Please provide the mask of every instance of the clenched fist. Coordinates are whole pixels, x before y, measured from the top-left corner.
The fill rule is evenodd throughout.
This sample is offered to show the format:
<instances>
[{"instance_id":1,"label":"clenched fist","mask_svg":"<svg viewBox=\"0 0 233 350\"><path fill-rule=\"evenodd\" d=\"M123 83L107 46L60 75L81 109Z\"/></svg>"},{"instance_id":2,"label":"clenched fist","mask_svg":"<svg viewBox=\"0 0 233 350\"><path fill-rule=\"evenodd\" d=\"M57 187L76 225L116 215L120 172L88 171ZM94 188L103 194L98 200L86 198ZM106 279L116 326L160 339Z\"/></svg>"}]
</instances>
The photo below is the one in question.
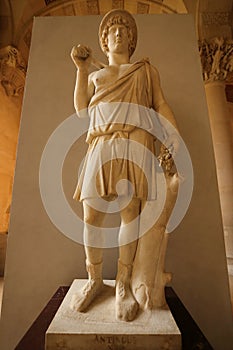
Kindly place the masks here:
<instances>
[{"instance_id":1,"label":"clenched fist","mask_svg":"<svg viewBox=\"0 0 233 350\"><path fill-rule=\"evenodd\" d=\"M91 63L92 59L92 53L90 48L86 46L82 45L79 44L79 45L73 47L71 51L71 57L73 61L77 68L84 68L88 69Z\"/></svg>"}]
</instances>

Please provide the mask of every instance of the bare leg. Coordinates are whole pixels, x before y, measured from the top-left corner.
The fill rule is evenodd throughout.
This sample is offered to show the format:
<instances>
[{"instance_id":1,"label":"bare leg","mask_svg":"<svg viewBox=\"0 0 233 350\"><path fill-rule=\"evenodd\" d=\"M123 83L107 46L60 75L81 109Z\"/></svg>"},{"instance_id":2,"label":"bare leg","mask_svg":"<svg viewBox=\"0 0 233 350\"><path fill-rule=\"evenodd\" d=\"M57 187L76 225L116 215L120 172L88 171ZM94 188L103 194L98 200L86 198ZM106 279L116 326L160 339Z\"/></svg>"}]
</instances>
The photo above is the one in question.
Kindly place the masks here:
<instances>
[{"instance_id":1,"label":"bare leg","mask_svg":"<svg viewBox=\"0 0 233 350\"><path fill-rule=\"evenodd\" d=\"M98 199L93 199L89 200L83 200L84 218L84 244L87 261L92 264L97 264L102 262L103 254L103 248L101 248L103 245L103 241L102 226L105 216L105 212L99 211L95 209L95 205L98 201ZM107 202L105 206L102 210L107 210Z\"/></svg>"},{"instance_id":2,"label":"bare leg","mask_svg":"<svg viewBox=\"0 0 233 350\"><path fill-rule=\"evenodd\" d=\"M141 202L140 199L133 198L129 205L123 209L122 209L120 213L121 217L121 225L119 233L119 257L122 263L126 265L133 264L134 259L136 251L138 239L139 225L139 220L138 216L140 211L140 206ZM131 221L131 226L125 226L130 223ZM120 200L120 204L122 205L122 201L124 200Z\"/></svg>"},{"instance_id":3,"label":"bare leg","mask_svg":"<svg viewBox=\"0 0 233 350\"><path fill-rule=\"evenodd\" d=\"M103 248L101 248L103 239L101 227L105 216L105 213L98 211L91 206L91 201L84 200L83 204L84 212L84 238L86 258L86 266L88 274L89 279L84 288L72 297L71 304L71 308L80 312L84 311L101 291L103 287L102 270L102 266Z\"/></svg>"},{"instance_id":4,"label":"bare leg","mask_svg":"<svg viewBox=\"0 0 233 350\"><path fill-rule=\"evenodd\" d=\"M135 299L132 293L130 283L131 279L132 267L136 251L139 227L139 223L138 216L140 209L140 200L134 198L129 204L126 208L122 209L120 213L122 223L120 228L119 237L119 253L118 272L116 280L116 314L117 318L126 321L132 321L136 316L138 309L138 304ZM131 225L125 226L131 222Z\"/></svg>"}]
</instances>

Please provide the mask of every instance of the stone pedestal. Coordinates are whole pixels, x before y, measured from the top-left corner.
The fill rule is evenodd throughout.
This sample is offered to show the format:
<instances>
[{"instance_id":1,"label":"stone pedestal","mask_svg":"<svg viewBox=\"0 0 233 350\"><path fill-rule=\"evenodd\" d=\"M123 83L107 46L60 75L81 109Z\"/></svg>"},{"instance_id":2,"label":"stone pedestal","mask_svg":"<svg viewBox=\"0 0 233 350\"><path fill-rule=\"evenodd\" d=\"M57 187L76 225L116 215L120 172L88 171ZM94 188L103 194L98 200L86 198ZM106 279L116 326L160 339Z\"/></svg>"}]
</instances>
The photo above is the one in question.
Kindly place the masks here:
<instances>
[{"instance_id":1,"label":"stone pedestal","mask_svg":"<svg viewBox=\"0 0 233 350\"><path fill-rule=\"evenodd\" d=\"M57 349L68 350L147 350L181 350L181 335L177 326L169 309L146 311L139 312L138 317L132 322L125 322L116 320L115 315L115 289L114 287L115 281L104 280L105 287L101 295L97 297L93 303L85 313L76 312L71 310L69 306L72 295L85 284L86 280L74 280L72 285L46 333L46 350L53 350Z\"/></svg>"}]
</instances>

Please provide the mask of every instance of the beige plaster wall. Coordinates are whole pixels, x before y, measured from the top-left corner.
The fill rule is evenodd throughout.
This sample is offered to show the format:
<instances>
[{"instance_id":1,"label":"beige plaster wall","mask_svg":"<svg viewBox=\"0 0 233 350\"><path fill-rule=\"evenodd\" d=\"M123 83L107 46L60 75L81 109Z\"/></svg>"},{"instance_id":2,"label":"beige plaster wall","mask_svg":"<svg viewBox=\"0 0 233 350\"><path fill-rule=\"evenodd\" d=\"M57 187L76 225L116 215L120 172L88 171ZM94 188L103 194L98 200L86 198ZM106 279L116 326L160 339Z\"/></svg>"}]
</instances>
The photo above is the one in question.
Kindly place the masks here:
<instances>
[{"instance_id":1,"label":"beige plaster wall","mask_svg":"<svg viewBox=\"0 0 233 350\"><path fill-rule=\"evenodd\" d=\"M85 278L84 258L83 247L65 237L51 222L42 204L39 188L39 168L42 152L49 137L60 124L74 112L73 103L73 90L75 79L75 69L69 55L72 46L80 42L90 45L98 58L104 59L98 47L97 32L99 17L92 17L36 18L34 27L20 134L7 256L4 297L1 322L0 347L5 350L12 350L59 286L70 284L75 277ZM139 31L138 46L133 60L149 55L152 63L159 69L165 94L177 118L180 130L192 157L195 180L192 202L184 219L177 229L171 235L168 248L167 269L174 274L172 286L215 349L220 350L230 350L233 342L231 330L232 322L224 246L212 145L204 91L192 17L185 15L153 15L149 16L137 16ZM71 198L76 182L76 169L78 160L86 147L83 142L73 145L64 164L63 173L63 184L67 199L74 210L81 211L79 204L73 202ZM104 278L114 278L116 270L117 249L106 250ZM59 202L53 204L59 209Z\"/></svg>"}]
</instances>

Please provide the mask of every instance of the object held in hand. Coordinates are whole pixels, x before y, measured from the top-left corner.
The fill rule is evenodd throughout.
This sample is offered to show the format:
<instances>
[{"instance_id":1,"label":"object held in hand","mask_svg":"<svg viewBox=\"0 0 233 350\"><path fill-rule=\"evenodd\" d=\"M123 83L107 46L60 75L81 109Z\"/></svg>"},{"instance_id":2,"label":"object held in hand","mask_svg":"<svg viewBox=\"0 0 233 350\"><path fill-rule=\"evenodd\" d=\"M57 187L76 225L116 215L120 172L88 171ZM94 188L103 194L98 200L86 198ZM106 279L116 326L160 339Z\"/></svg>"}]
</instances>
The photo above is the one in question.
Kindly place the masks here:
<instances>
[{"instance_id":1,"label":"object held in hand","mask_svg":"<svg viewBox=\"0 0 233 350\"><path fill-rule=\"evenodd\" d=\"M159 154L158 158L159 162L159 166L162 166L165 170L166 173L170 173L171 170L174 164L174 159L173 161L172 155L167 148L163 145L162 145L160 154Z\"/></svg>"},{"instance_id":2,"label":"object held in hand","mask_svg":"<svg viewBox=\"0 0 233 350\"><path fill-rule=\"evenodd\" d=\"M76 55L78 59L86 60L90 55L90 49L87 47L83 45L81 45L79 44L76 48Z\"/></svg>"}]
</instances>

